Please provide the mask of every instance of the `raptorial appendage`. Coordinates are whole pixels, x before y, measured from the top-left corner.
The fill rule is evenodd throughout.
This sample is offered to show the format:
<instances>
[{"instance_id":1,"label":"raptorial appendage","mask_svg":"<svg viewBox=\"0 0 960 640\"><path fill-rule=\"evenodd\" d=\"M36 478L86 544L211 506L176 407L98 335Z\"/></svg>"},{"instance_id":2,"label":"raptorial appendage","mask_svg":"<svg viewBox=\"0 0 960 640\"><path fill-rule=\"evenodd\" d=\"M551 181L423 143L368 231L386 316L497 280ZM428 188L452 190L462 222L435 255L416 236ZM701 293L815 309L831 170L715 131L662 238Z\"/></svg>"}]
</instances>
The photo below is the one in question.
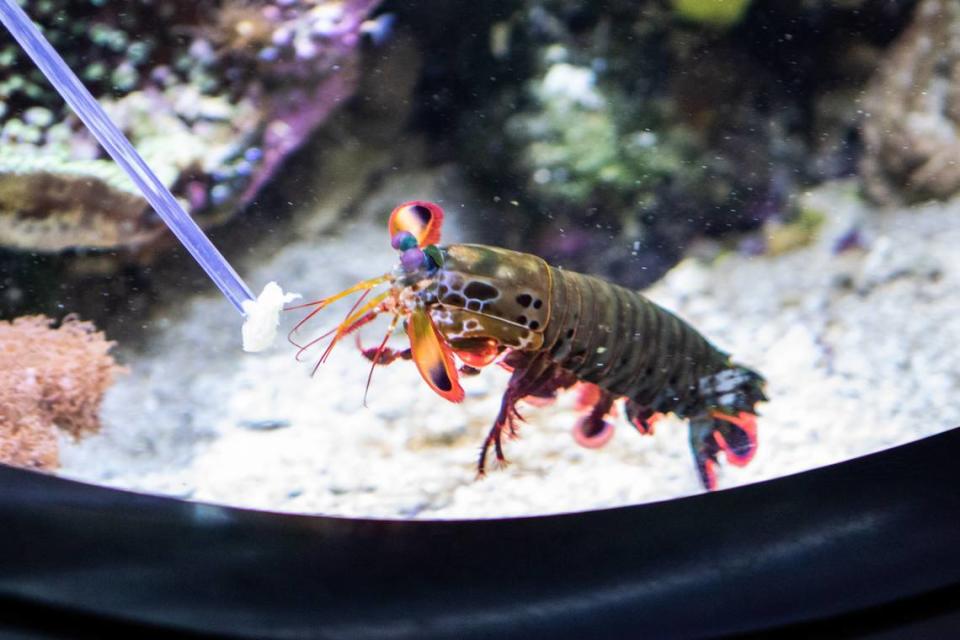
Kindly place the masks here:
<instances>
[{"instance_id":1,"label":"raptorial appendage","mask_svg":"<svg viewBox=\"0 0 960 640\"><path fill-rule=\"evenodd\" d=\"M687 323L639 294L590 276L555 269L537 256L484 245L438 246L444 211L434 203L413 201L398 206L389 217L390 244L401 253L399 263L391 273L360 283L337 295L296 307L312 309L291 333L291 339L304 323L331 303L355 292L361 296L338 328L300 347L299 355L325 337L332 337L319 362L324 361L337 341L386 312L393 319L379 347L360 349L374 367L403 359L412 359L427 385L447 400L458 402L464 398L459 375L473 375L494 362L512 371L498 414L481 447L476 470L484 475L491 448L498 463L504 465L503 436L516 437L522 417L516 406L522 399L536 405L551 401L559 391L579 384L581 417L573 428L574 439L582 446L594 448L605 445L615 433L613 420L621 397L625 418L642 434L652 434L656 420L670 412L689 421L691 447L701 482L709 490L717 487L716 466L722 453L728 463L741 466L751 461L757 447L755 406L766 399L761 375L734 362ZM410 349L396 350L386 344L401 321L410 340ZM363 304L370 291L385 283L389 289Z\"/></svg>"}]
</instances>

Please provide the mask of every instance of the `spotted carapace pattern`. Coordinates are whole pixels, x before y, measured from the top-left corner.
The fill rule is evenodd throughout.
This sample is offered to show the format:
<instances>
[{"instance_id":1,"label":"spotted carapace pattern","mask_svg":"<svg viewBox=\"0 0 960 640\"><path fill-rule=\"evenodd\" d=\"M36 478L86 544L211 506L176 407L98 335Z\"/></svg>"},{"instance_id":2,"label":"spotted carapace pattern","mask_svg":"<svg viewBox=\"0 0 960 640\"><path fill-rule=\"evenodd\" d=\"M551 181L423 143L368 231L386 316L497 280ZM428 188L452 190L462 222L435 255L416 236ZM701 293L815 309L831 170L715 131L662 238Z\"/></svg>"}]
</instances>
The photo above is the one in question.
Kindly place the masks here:
<instances>
[{"instance_id":1,"label":"spotted carapace pattern","mask_svg":"<svg viewBox=\"0 0 960 640\"><path fill-rule=\"evenodd\" d=\"M763 378L755 371L735 363L686 322L640 294L597 278L552 267L535 255L490 246L465 244L436 247L443 218L442 208L432 203L416 201L396 207L390 219L391 242L402 254L401 265L390 274L362 283L337 296L302 305L314 307L307 319L338 297L389 282L391 288L352 313L340 326L332 343L383 313L394 314L390 329L380 346L362 351L377 365L400 359L412 359L430 388L455 403L464 397L458 378L495 362L513 371L498 414L481 448L477 471L484 474L491 448L498 461L504 464L503 435L516 436L520 417L516 405L522 399L548 401L562 390L579 385L582 416L574 427L575 441L590 448L607 443L614 431L610 416L618 399L623 401L626 418L643 434L650 434L659 415L671 413L688 420L690 444L701 483L710 490L717 486L716 467L721 453L730 464L746 465L756 452L756 404L765 400ZM385 346L390 334L402 319L411 342L408 350L395 350Z\"/></svg>"}]
</instances>

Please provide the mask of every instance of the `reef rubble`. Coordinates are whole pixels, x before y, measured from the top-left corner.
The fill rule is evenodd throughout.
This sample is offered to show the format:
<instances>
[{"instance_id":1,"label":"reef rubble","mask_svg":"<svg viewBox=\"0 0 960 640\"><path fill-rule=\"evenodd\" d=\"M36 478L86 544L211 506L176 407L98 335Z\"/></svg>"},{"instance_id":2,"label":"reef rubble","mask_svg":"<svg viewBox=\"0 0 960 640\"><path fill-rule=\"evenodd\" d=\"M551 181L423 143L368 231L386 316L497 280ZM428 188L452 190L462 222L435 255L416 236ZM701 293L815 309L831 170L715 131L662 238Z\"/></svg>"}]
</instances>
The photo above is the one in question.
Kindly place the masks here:
<instances>
[{"instance_id":1,"label":"reef rubble","mask_svg":"<svg viewBox=\"0 0 960 640\"><path fill-rule=\"evenodd\" d=\"M365 26L379 0L215 1L188 3L169 0L135 3L72 2L45 0L29 3L27 10L163 181L203 227L219 224L252 200L292 154L352 95L358 83L358 57ZM68 249L136 249L163 237L167 231L125 175L110 160L13 41L6 40L0 52L0 247L32 252L56 252Z\"/></svg>"}]
</instances>

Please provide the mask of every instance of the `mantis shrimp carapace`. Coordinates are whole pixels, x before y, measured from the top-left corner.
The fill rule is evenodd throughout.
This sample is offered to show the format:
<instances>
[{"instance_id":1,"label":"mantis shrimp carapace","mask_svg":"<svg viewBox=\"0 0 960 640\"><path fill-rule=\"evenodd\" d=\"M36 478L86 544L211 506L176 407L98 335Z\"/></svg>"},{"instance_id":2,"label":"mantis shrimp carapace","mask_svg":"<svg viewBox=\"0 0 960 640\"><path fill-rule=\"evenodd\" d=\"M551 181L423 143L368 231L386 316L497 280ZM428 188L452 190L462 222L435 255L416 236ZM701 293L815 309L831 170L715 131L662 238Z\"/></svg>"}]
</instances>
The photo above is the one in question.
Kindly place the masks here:
<instances>
[{"instance_id":1,"label":"mantis shrimp carapace","mask_svg":"<svg viewBox=\"0 0 960 640\"><path fill-rule=\"evenodd\" d=\"M721 452L732 465L746 465L756 453L756 403L766 400L761 375L736 363L683 320L634 291L594 277L552 267L536 255L472 243L438 246L444 214L440 206L426 201L411 201L398 206L390 215L388 226L391 245L401 256L393 272L367 280L333 296L295 307L311 310L293 329L291 336L329 304L352 294L361 294L345 320L332 331L300 347L302 352L324 338L332 338L316 366L325 360L336 343L383 313L392 317L385 336L378 346L361 350L374 366L411 359L429 387L450 402L460 402L465 395L458 379L496 362L512 371L497 417L483 442L477 464L478 473L483 475L491 449L499 462L504 463L503 434L515 437L520 416L516 406L520 400L549 401L561 390L580 384L580 404L585 411L574 428L575 440L586 447L599 446L608 441L614 428L608 419L618 399L623 398L626 418L643 434L651 434L657 417L670 412L689 421L689 439L701 483L710 490L716 487L716 466ZM386 346L390 336L401 323L409 339L409 348L398 350ZM367 300L371 292L382 285L387 289Z\"/></svg>"}]
</instances>

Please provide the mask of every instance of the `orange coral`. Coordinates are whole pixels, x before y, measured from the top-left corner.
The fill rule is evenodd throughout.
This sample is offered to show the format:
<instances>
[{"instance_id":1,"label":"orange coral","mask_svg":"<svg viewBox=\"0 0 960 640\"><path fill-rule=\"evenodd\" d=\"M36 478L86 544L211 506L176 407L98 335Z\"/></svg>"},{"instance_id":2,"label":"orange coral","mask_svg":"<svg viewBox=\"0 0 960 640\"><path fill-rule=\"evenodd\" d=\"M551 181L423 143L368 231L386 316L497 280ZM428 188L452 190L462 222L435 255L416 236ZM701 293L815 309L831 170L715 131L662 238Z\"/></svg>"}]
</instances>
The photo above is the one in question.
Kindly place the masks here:
<instances>
[{"instance_id":1,"label":"orange coral","mask_svg":"<svg viewBox=\"0 0 960 640\"><path fill-rule=\"evenodd\" d=\"M57 328L54 321L43 316L27 316L8 322L0 321L0 462L28 468L51 470L59 465L57 427L77 438L99 430L98 414L103 395L117 373L122 371L109 352L113 345L91 324L68 315Z\"/></svg>"}]
</instances>

